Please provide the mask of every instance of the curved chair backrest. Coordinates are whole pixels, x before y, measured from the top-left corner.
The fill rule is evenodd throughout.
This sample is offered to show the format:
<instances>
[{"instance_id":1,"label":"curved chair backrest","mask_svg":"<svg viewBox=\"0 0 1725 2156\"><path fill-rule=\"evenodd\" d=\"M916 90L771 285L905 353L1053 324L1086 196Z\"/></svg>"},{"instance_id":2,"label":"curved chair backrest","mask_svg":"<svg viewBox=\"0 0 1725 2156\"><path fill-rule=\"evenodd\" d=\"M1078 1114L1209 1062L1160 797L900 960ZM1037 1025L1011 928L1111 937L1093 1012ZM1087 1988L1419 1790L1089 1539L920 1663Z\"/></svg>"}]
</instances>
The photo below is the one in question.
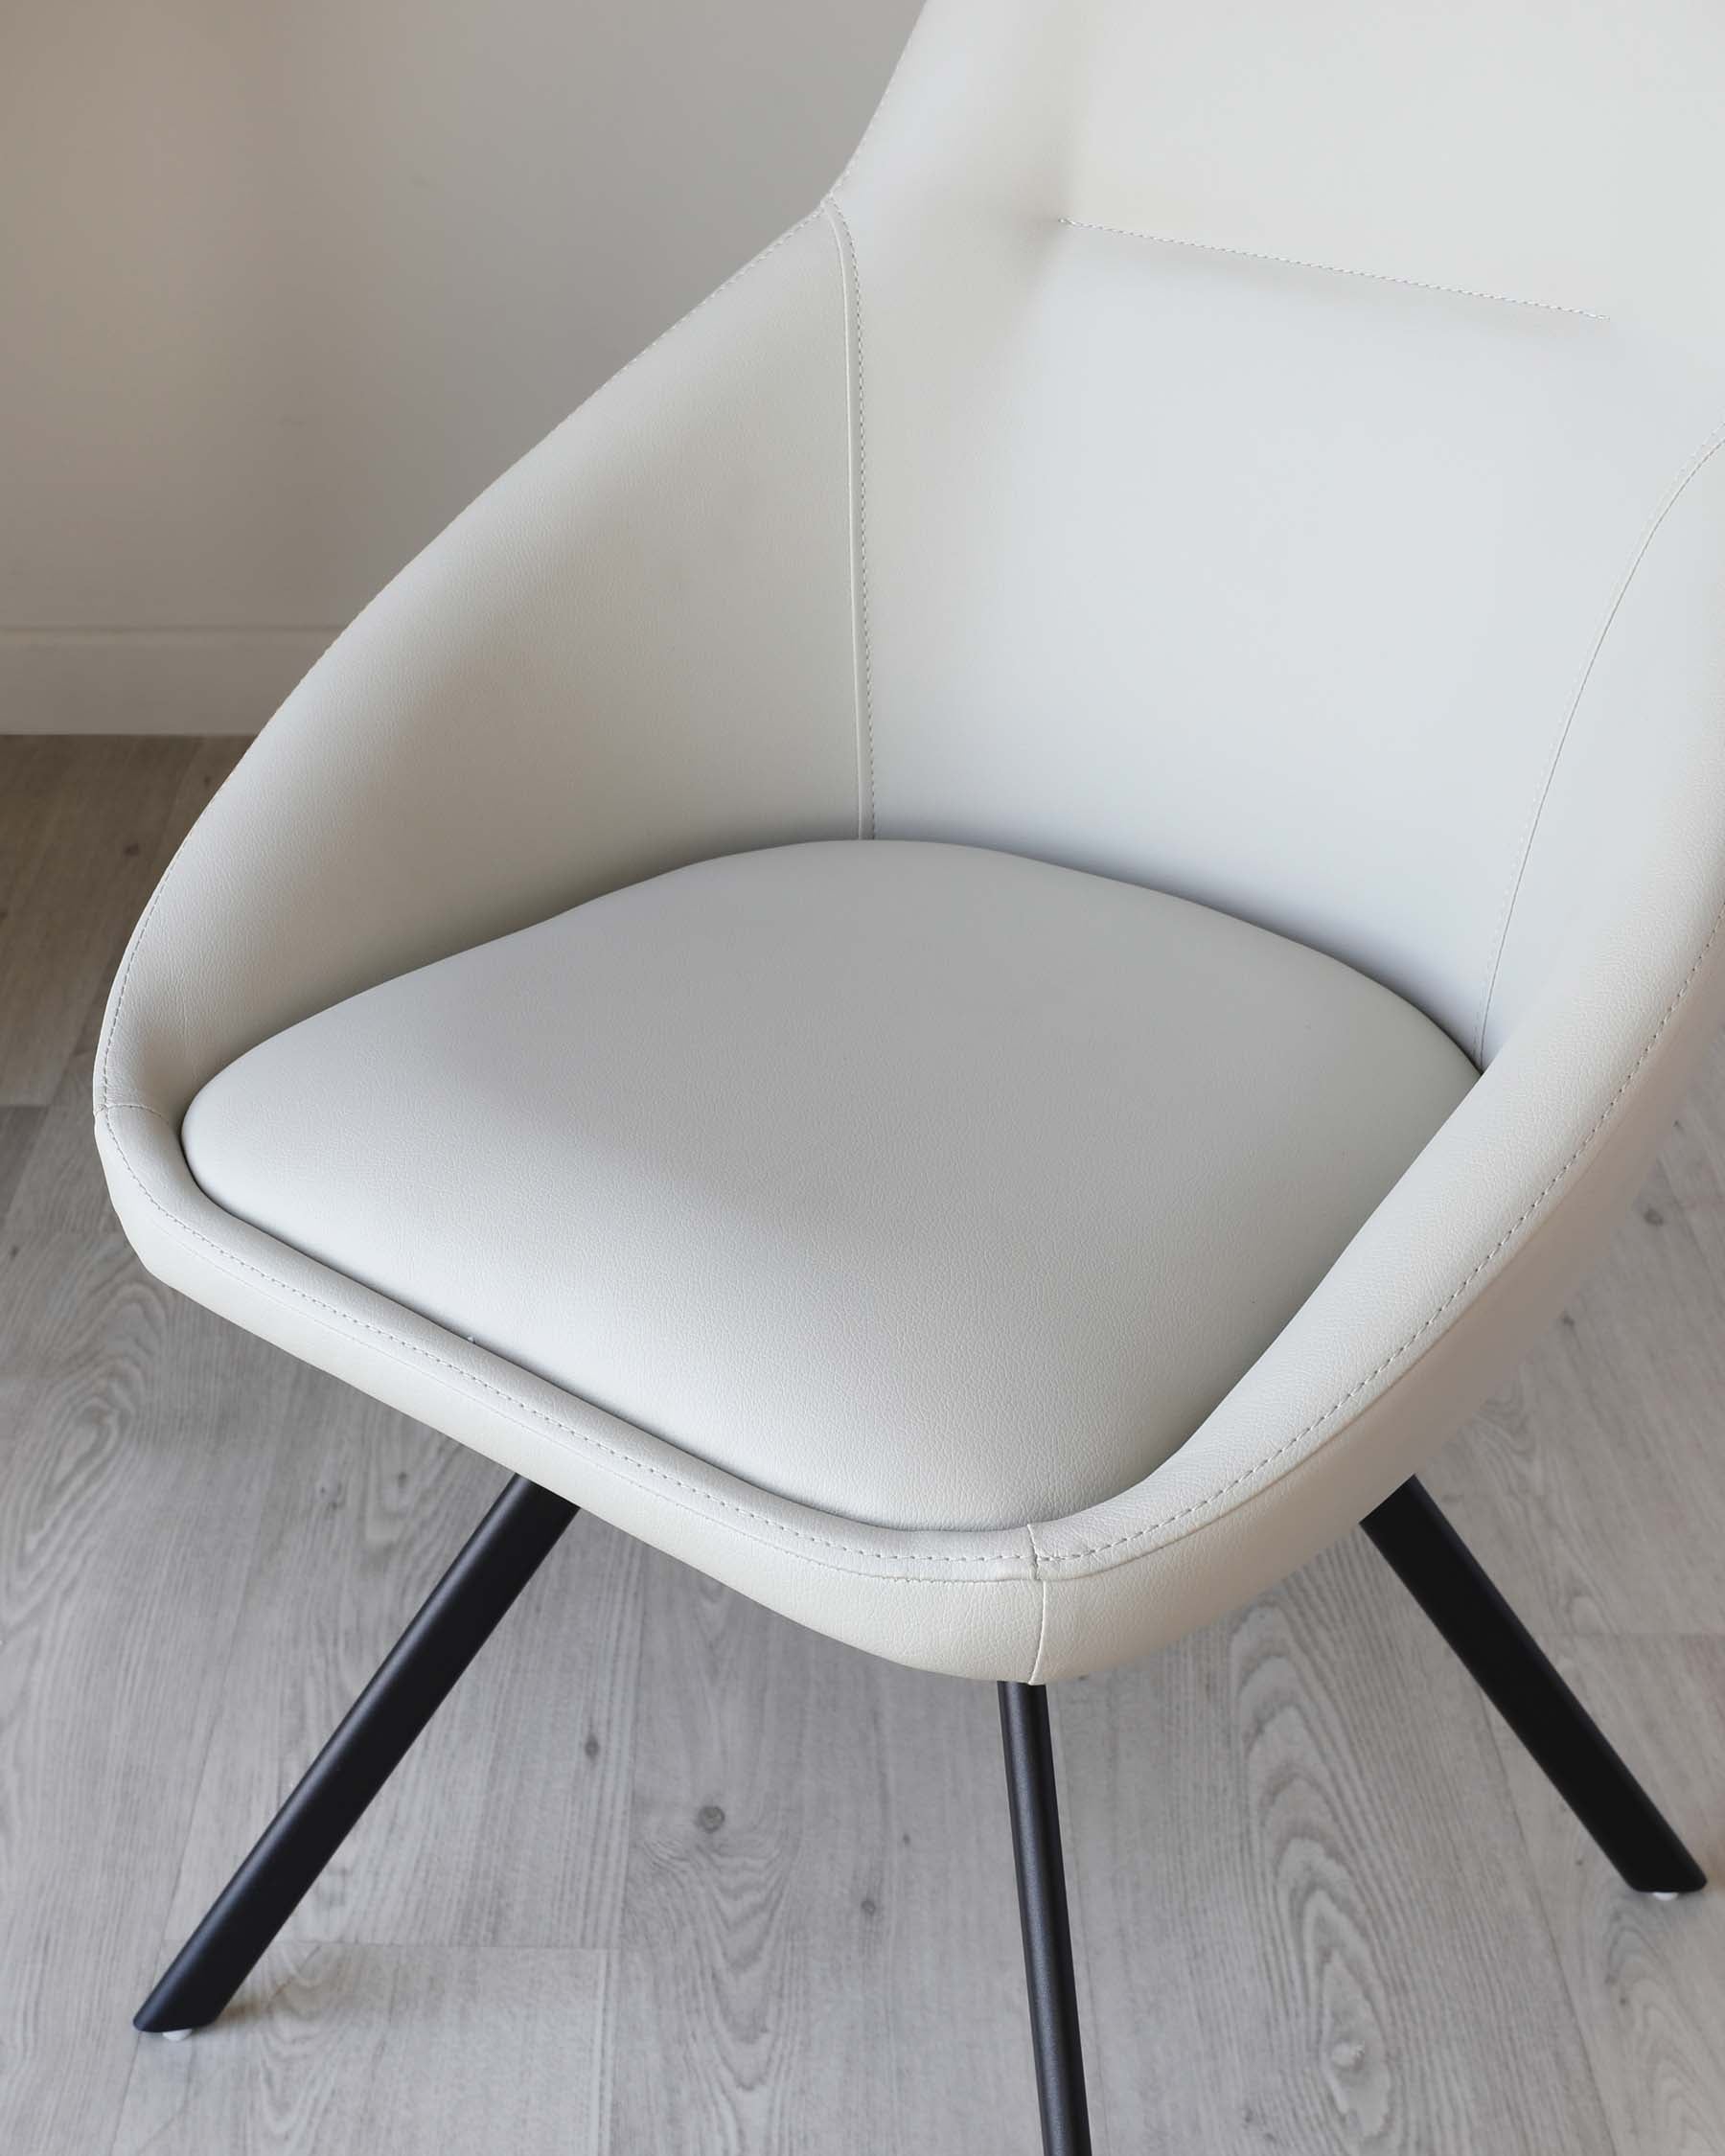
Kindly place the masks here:
<instances>
[{"instance_id":1,"label":"curved chair backrest","mask_svg":"<svg viewBox=\"0 0 1725 2156\"><path fill-rule=\"evenodd\" d=\"M1684 0L1591 5L1238 0L1203 8L1122 0L933 0L854 162L831 197L851 315L862 686L875 831L991 843L1156 883L1290 932L1373 973L1425 1008L1483 1063L1544 979L1576 923L1637 860L1725 707L1725 9Z\"/></svg>"},{"instance_id":2,"label":"curved chair backrest","mask_svg":"<svg viewBox=\"0 0 1725 2156\"><path fill-rule=\"evenodd\" d=\"M659 339L473 503L339 637L251 748L160 884L119 972L94 1076L103 1154L126 1231L157 1275L276 1342L555 1487L579 1445L616 1522L806 1622L935 1668L1052 1677L1145 1650L1265 1587L1378 1503L1472 1411L1554 1314L1637 1189L1725 1003L1725 260L1724 1L1229 0L1175 11L1145 0L934 0L860 152L825 201ZM1186 893L1333 952L1402 991L1488 1066L1280 1333L1181 1447L1138 1484L1082 1512L1034 1524L1030 1559L985 1538L844 1531L740 1480L706 1512L670 1494L651 1439L227 1213L195 1183L177 1134L198 1089L256 1043L374 984L686 861L870 829L1016 849ZM752 1528L735 1547L717 1524L747 1502Z\"/></svg>"}]
</instances>

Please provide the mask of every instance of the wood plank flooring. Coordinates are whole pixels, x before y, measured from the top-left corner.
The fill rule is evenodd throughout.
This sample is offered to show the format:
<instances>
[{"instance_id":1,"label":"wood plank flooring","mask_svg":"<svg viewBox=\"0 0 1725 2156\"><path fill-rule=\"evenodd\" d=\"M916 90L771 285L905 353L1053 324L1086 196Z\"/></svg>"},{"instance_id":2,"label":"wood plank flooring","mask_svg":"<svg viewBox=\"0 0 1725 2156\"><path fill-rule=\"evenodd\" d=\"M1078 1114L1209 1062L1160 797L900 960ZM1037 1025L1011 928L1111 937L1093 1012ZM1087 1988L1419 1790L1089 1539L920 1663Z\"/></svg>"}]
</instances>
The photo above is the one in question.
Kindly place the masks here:
<instances>
[{"instance_id":1,"label":"wood plank flooring","mask_svg":"<svg viewBox=\"0 0 1725 2156\"><path fill-rule=\"evenodd\" d=\"M576 1525L221 2024L181 2046L134 2038L129 2012L501 1482L499 1471L183 1302L142 1273L109 1215L88 1127L89 1060L107 977L156 874L239 748L233 742L0 739L0 2149L20 2156L453 2156L614 2150L650 2156L1033 2156L1037 2135L993 1693L890 1667L805 1634L586 1518ZM1139 1667L1059 1687L1055 1698L1097 2147L1111 2156L1725 2156L1725 1889L1670 1909L1627 1895L1363 1540L1353 1535L1271 1595ZM1725 1060L1719 1050L1606 1263L1502 1396L1433 1463L1429 1482L1716 1877L1725 1882Z\"/></svg>"}]
</instances>

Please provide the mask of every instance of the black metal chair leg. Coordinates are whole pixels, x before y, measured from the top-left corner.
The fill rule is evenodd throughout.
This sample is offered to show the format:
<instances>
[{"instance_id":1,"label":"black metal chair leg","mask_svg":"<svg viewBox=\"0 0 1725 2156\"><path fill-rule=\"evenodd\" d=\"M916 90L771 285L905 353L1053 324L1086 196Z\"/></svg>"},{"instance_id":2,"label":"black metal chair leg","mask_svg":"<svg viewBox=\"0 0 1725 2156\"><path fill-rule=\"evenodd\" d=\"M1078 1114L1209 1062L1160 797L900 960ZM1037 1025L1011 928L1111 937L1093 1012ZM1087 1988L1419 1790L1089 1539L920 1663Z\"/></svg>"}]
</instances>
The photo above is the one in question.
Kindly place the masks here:
<instances>
[{"instance_id":1,"label":"black metal chair leg","mask_svg":"<svg viewBox=\"0 0 1725 2156\"><path fill-rule=\"evenodd\" d=\"M1045 2156L1090 2156L1091 2142L1046 1693L1043 1687L1003 1681L999 1693L1039 2101Z\"/></svg>"},{"instance_id":2,"label":"black metal chair leg","mask_svg":"<svg viewBox=\"0 0 1725 2156\"><path fill-rule=\"evenodd\" d=\"M206 2025L218 2015L577 1512L575 1505L518 1475L506 1487L135 2017L133 2026L145 2032L178 2035Z\"/></svg>"},{"instance_id":3,"label":"black metal chair leg","mask_svg":"<svg viewBox=\"0 0 1725 2156\"><path fill-rule=\"evenodd\" d=\"M1668 1896L1697 1891L1706 1885L1704 1873L1421 1485L1412 1479L1361 1523L1373 1542L1621 1874L1636 1891Z\"/></svg>"}]
</instances>

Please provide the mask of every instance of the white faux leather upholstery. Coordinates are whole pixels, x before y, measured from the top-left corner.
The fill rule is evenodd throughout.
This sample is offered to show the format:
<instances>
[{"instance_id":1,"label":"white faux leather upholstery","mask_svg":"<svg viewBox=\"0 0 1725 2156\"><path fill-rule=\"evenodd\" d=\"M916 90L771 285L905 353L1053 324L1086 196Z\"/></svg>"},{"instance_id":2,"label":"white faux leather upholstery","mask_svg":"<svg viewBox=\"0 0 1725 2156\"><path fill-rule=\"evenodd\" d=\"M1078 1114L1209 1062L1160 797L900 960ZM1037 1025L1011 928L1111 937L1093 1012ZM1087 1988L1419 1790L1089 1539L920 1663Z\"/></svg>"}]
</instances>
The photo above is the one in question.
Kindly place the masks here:
<instances>
[{"instance_id":1,"label":"white faux leather upholstery","mask_svg":"<svg viewBox=\"0 0 1725 2156\"><path fill-rule=\"evenodd\" d=\"M1725 12L1677 0L1581 5L1238 0L1200 11L1128 0L933 0L861 151L825 202L583 408L415 562L312 671L196 829L140 925L115 988L97 1070L98 1125L116 1205L147 1263L214 1307L804 1621L902 1660L979 1676L1049 1678L1133 1656L1259 1590L1361 1516L1474 1408L1555 1310L1635 1188L1721 1006L1725 847ZM812 1447L801 1479L744 1445L740 1365L700 1453L576 1394L569 1368L401 1283L366 1284L356 1252L260 1228L197 1186L179 1140L186 1110L243 1052L359 991L685 862L858 834L1003 850L1191 898L1341 959L1426 1013L1484 1071L1197 1429L1123 1486L1115 1434L1090 1434L1071 1485L977 1487L979 1424L948 1463L880 1456L853 1513ZM793 1397L891 1383L823 1369L767 1373L780 1413Z\"/></svg>"},{"instance_id":2,"label":"white faux leather upholstery","mask_svg":"<svg viewBox=\"0 0 1725 2156\"><path fill-rule=\"evenodd\" d=\"M1477 1074L1438 1027L1386 989L1302 946L1162 894L1002 854L941 845L848 840L740 855L673 872L372 989L265 1042L209 1082L185 1117L183 1146L197 1182L224 1209L611 1413L777 1496L874 1525L1007 1528L1081 1510L1133 1485L1183 1442L1271 1341Z\"/></svg>"}]
</instances>

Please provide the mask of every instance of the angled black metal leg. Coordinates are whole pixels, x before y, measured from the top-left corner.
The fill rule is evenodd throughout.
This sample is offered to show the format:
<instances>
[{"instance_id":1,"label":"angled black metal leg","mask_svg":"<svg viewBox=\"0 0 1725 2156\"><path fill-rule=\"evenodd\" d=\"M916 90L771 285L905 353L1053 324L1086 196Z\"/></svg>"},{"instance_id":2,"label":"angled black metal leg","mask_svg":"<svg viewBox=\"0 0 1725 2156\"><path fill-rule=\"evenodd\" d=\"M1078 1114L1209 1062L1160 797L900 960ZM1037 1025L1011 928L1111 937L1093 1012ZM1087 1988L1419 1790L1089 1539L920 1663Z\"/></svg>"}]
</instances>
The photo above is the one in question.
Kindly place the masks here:
<instances>
[{"instance_id":1,"label":"angled black metal leg","mask_svg":"<svg viewBox=\"0 0 1725 2156\"><path fill-rule=\"evenodd\" d=\"M1701 1869L1421 1485L1412 1479L1361 1523L1368 1534L1629 1886L1644 1892L1670 1895L1700 1890L1707 1882Z\"/></svg>"},{"instance_id":2,"label":"angled black metal leg","mask_svg":"<svg viewBox=\"0 0 1725 2156\"><path fill-rule=\"evenodd\" d=\"M518 1475L507 1486L139 2011L133 2025L144 2032L178 2034L202 2027L218 2016L576 1514L575 1505Z\"/></svg>"},{"instance_id":3,"label":"angled black metal leg","mask_svg":"<svg viewBox=\"0 0 1725 2156\"><path fill-rule=\"evenodd\" d=\"M1091 2143L1051 1742L1045 1688L1003 1681L999 1695L1045 2156L1090 2156Z\"/></svg>"}]
</instances>

